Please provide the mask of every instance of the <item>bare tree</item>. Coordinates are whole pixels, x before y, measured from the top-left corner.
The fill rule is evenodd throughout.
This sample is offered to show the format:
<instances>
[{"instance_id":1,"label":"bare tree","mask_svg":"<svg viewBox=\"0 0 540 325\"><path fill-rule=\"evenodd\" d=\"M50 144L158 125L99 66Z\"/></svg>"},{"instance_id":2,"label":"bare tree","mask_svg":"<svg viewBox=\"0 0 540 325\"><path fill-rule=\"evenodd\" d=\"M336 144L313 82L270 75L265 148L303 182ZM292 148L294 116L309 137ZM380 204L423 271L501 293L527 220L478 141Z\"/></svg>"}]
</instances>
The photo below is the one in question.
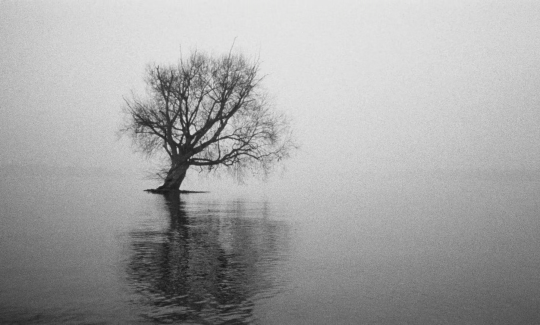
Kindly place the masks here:
<instances>
[{"instance_id":1,"label":"bare tree","mask_svg":"<svg viewBox=\"0 0 540 325\"><path fill-rule=\"evenodd\" d=\"M125 100L126 123L120 132L129 135L140 150L150 156L164 151L170 163L162 185L154 191L163 192L179 189L188 169L192 166L205 170L212 170L220 167L241 169L257 167L266 172L275 162L288 157L291 150L296 147L291 137L290 124L285 117L272 111L262 87L258 61L251 61L242 55L231 53L217 57L195 52L186 59L180 59L179 64L165 66L149 65L146 72L147 96L143 99L132 94L131 98Z\"/></svg>"}]
</instances>

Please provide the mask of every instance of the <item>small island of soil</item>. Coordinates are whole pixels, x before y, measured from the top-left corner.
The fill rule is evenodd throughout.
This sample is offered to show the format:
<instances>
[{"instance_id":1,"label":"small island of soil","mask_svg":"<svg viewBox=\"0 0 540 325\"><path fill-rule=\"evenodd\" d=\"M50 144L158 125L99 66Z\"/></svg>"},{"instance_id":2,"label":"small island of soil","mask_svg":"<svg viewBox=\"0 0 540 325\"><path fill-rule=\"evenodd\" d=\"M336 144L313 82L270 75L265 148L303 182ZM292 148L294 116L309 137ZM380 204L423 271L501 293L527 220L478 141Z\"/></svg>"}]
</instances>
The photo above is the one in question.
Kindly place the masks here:
<instances>
[{"instance_id":1,"label":"small island of soil","mask_svg":"<svg viewBox=\"0 0 540 325\"><path fill-rule=\"evenodd\" d=\"M204 193L210 193L207 191L194 191L184 190L180 190L162 189L159 188L155 189L149 189L143 190L150 193L159 194L165 194L174 193L185 194Z\"/></svg>"}]
</instances>

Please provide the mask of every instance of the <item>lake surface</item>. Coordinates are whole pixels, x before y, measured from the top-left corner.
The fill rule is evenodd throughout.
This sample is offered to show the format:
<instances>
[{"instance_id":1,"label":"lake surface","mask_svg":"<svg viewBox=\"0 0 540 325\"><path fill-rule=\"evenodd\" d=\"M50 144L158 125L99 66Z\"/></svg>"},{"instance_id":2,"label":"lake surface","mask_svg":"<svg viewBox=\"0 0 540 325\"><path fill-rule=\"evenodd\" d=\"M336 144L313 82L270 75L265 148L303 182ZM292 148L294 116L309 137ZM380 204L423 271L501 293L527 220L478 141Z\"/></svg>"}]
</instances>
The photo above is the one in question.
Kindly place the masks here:
<instances>
[{"instance_id":1,"label":"lake surface","mask_svg":"<svg viewBox=\"0 0 540 325\"><path fill-rule=\"evenodd\" d=\"M145 183L118 178L4 175L0 185L0 324L151 324L162 323L187 324L540 324L540 182L534 178L515 175L394 174L390 175L366 175L336 191L313 188L306 190L256 194L217 192L169 197L142 192Z\"/></svg>"}]
</instances>

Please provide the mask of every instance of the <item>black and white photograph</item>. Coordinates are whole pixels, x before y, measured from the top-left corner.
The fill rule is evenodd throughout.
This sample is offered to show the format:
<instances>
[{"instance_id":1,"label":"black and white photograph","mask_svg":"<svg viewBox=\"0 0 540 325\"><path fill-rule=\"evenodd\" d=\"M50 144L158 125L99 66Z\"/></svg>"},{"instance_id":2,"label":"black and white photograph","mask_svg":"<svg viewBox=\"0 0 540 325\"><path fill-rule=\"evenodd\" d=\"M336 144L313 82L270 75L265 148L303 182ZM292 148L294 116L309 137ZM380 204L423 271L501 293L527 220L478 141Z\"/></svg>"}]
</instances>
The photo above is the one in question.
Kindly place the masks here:
<instances>
[{"instance_id":1,"label":"black and white photograph","mask_svg":"<svg viewBox=\"0 0 540 325\"><path fill-rule=\"evenodd\" d=\"M433 325L540 325L540 0L347 0L339 1L227 0L0 0L0 325L51 324L327 325L332 324Z\"/></svg>"}]
</instances>

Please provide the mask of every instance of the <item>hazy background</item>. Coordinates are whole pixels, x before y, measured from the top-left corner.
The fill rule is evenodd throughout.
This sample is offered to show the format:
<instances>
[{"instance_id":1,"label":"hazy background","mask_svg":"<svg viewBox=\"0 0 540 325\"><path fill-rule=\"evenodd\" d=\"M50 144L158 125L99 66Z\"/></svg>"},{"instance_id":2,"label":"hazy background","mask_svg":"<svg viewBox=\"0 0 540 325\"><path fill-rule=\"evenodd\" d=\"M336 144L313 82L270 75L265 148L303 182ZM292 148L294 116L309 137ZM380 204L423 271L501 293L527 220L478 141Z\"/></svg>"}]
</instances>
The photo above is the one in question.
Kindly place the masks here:
<instances>
[{"instance_id":1,"label":"hazy background","mask_svg":"<svg viewBox=\"0 0 540 325\"><path fill-rule=\"evenodd\" d=\"M361 181L360 172L411 169L539 169L540 154L540 2L533 1L356 1L285 1L76 1L0 1L0 164L40 164L69 167L102 167L121 170L139 177L150 163L132 151L128 139L117 140L115 133L122 121L123 96L142 91L145 65L150 62L171 63L194 49L218 53L228 51L233 43L236 50L261 58L263 73L268 75L265 85L273 96L275 107L291 116L302 150L288 162L285 177L278 173L267 186L334 187ZM188 174L190 187L204 188L193 175Z\"/></svg>"}]
</instances>

